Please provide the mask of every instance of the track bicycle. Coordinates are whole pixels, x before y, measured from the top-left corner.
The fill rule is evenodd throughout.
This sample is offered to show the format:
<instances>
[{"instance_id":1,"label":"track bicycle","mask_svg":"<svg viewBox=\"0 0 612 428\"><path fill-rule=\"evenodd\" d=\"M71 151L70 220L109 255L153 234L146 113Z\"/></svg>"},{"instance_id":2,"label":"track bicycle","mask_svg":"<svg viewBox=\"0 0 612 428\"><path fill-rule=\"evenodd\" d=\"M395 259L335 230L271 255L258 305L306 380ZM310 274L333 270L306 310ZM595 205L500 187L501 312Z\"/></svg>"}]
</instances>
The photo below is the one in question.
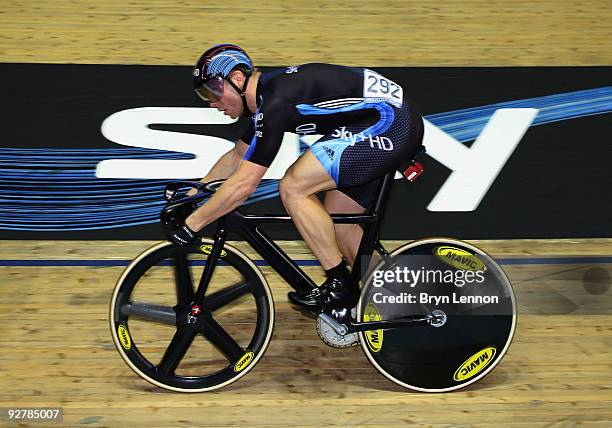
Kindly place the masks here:
<instances>
[{"instance_id":1,"label":"track bicycle","mask_svg":"<svg viewBox=\"0 0 612 428\"><path fill-rule=\"evenodd\" d=\"M234 211L219 219L212 239L203 238L195 245L183 247L164 241L144 251L122 273L111 297L109 318L113 341L122 358L137 375L158 387L181 392L200 392L213 390L233 383L253 369L263 356L272 336L275 318L273 297L266 279L253 261L226 241L229 234L237 235L245 241L294 289L301 292L310 290L317 285L261 228L262 224L291 222L290 216L244 214ZM377 370L396 384L416 391L437 392L456 390L478 381L492 371L506 353L513 337L517 313L514 293L506 275L490 256L472 245L452 238L433 238L413 241L389 253L379 241L379 230L394 173L383 176L374 205L364 214L332 214L334 223L357 223L362 225L364 232L351 274L361 285L361 296L349 322L342 325L325 313L315 313L318 334L326 344L339 348L351 346L357 341L368 359ZM167 185L165 195L168 202L161 214L162 223L181 222L221 185L221 180L209 183L182 181ZM197 188L196 195L186 195L190 188Z\"/></svg>"}]
</instances>

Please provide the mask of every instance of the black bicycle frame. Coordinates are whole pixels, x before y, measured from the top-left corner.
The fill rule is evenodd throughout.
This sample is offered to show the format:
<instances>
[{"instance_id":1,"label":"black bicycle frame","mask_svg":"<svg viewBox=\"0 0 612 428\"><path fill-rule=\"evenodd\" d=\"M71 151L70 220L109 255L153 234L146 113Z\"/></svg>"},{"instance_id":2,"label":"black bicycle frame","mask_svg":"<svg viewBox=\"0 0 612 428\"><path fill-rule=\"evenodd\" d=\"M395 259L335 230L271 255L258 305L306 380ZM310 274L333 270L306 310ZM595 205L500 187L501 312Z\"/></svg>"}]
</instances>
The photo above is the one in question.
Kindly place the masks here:
<instances>
[{"instance_id":1,"label":"black bicycle frame","mask_svg":"<svg viewBox=\"0 0 612 428\"><path fill-rule=\"evenodd\" d=\"M210 279L221 254L224 244L229 233L236 233L249 243L290 286L297 291L306 292L317 286L308 275L259 227L263 224L282 223L293 223L290 216L277 214L263 215L244 214L234 211L219 219L214 238L214 242L198 287L194 297L194 305L201 305ZM379 238L380 227L395 172L391 172L382 177L376 199L366 214L331 214L334 223L345 224L363 224L364 231L351 273L354 282L358 283L362 266L368 266L375 250L384 258L389 254L381 244ZM429 322L437 317L430 315L404 317L403 319L380 321L365 323L350 322L349 331L362 331L380 328L396 328L418 323ZM196 183L188 182L176 182L167 189L167 197L171 203L161 212L162 222L165 222L184 207L202 199L204 196L194 196L172 201L175 193L182 183L208 189L210 193L215 192L208 185L200 186Z\"/></svg>"},{"instance_id":2,"label":"black bicycle frame","mask_svg":"<svg viewBox=\"0 0 612 428\"><path fill-rule=\"evenodd\" d=\"M294 289L301 292L313 289L316 285L303 271L259 226L263 224L280 223L292 223L292 218L287 215L263 215L241 214L235 211L220 219L214 236L215 240L211 254L215 252L215 246L221 246L229 232L238 234L253 247L286 282ZM331 217L334 223L349 224L364 224L364 232L351 273L352 278L357 284L365 257L367 262L375 250L386 253L379 241L378 237L386 200L390 191L394 173L389 173L382 178L378 195L370 211L364 214L332 214Z\"/></svg>"},{"instance_id":3,"label":"black bicycle frame","mask_svg":"<svg viewBox=\"0 0 612 428\"><path fill-rule=\"evenodd\" d=\"M207 263L212 269L206 269L209 273L203 275L194 300L200 303L206 291L206 286L220 255L223 246L229 233L235 233L250 244L281 276L293 289L302 292L312 290L316 285L303 271L259 226L263 224L280 223L292 223L291 216L278 214L264 215L242 214L236 211L219 218L214 236L214 242ZM351 273L352 278L357 284L364 261L368 262L375 250L384 255L388 254L378 239L381 222L395 172L390 172L381 179L378 194L370 210L363 214L331 214L334 223L351 224L363 224L364 231ZM207 190L210 195L216 190L209 184L204 185L196 182L176 182L167 187L166 196L170 203L163 210L161 214L162 222L167 224L173 218L184 216L186 207L193 207L207 194L181 198L175 201L174 197L178 189L185 186L193 186Z\"/></svg>"}]
</instances>

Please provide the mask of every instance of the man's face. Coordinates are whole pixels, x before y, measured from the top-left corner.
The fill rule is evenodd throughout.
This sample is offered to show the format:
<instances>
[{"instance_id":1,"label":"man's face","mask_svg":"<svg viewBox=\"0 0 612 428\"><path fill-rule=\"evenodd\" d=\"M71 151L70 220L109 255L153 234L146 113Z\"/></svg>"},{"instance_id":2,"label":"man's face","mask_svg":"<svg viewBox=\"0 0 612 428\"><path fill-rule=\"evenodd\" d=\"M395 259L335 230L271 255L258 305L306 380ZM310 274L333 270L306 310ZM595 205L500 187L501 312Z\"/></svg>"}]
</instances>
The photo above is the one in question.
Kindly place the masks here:
<instances>
[{"instance_id":1,"label":"man's face","mask_svg":"<svg viewBox=\"0 0 612 428\"><path fill-rule=\"evenodd\" d=\"M210 102L211 106L223 112L224 114L229 116L233 119L235 119L243 113L243 105L241 97L237 92L228 82L224 80L224 88L222 98L215 102ZM229 75L233 82L239 87L242 87L244 81L239 78L243 76Z\"/></svg>"}]
</instances>

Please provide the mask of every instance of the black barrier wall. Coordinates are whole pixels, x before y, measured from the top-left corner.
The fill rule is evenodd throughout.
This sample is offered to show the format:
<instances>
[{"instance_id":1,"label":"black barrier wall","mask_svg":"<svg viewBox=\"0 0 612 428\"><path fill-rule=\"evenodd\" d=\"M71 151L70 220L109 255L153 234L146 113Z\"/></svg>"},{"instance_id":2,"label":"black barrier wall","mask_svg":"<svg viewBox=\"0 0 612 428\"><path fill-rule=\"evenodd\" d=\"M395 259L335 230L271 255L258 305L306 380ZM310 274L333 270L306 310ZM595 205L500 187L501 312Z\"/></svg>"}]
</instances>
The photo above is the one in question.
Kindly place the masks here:
<instances>
[{"instance_id":1,"label":"black barrier wall","mask_svg":"<svg viewBox=\"0 0 612 428\"><path fill-rule=\"evenodd\" d=\"M379 72L398 83L420 106L427 121L425 141L429 154L424 158L426 173L414 184L396 179L382 232L383 239L408 239L429 236L451 236L464 239L610 237L612 147L610 143L612 100L612 67L556 67L544 68L375 68ZM143 171L155 171L155 177L143 177L139 168L127 163L122 178L100 177L99 163L111 159L151 161L185 161L196 157L184 149L196 145L202 164L213 162L240 133L247 122L220 123L192 93L190 67L21 64L1 64L3 134L0 169L1 186L0 239L158 239L163 237L155 217L163 204L163 185L177 177L171 163L143 166ZM280 201L262 194L258 202L243 207L244 212L282 212ZM275 238L297 238L295 230L281 226L267 228ZM286 141L299 147L296 135L286 134Z\"/></svg>"}]
</instances>

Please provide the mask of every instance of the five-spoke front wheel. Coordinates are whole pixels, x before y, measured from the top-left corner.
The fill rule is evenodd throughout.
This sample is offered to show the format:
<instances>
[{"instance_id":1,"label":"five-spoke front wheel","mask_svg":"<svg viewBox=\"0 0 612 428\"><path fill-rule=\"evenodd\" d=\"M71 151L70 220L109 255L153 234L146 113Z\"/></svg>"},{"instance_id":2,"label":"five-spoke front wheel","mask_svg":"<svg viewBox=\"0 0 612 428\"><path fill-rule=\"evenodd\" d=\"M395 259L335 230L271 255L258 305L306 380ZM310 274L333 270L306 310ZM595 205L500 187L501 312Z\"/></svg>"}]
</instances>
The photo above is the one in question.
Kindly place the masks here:
<instances>
[{"instance_id":1,"label":"five-spoke front wheel","mask_svg":"<svg viewBox=\"0 0 612 428\"><path fill-rule=\"evenodd\" d=\"M262 356L271 338L274 321L273 299L268 285L259 269L243 254L226 243L207 288L203 303L197 307L193 306L194 295L208 259L212 244L212 240L205 239L194 247L179 247L165 241L145 251L126 268L115 287L110 306L110 321L113 340L123 359L142 378L160 387L180 392L198 392L216 389L234 382L251 370Z\"/></svg>"}]
</instances>

